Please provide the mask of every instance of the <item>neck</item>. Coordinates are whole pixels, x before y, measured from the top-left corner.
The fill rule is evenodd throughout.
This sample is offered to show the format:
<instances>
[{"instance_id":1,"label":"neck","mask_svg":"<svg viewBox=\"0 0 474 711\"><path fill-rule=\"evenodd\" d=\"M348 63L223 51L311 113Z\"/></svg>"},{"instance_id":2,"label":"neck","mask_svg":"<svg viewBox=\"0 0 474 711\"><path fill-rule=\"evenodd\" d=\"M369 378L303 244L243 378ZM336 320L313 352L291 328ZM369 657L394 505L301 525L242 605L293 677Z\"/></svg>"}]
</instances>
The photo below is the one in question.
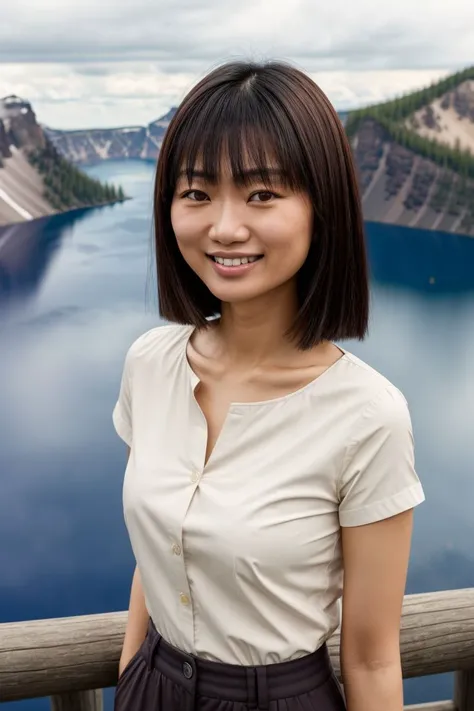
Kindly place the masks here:
<instances>
[{"instance_id":1,"label":"neck","mask_svg":"<svg viewBox=\"0 0 474 711\"><path fill-rule=\"evenodd\" d=\"M278 360L288 354L296 352L296 343L284 335L294 322L297 312L297 299L293 289L286 285L285 293L278 293L274 291L250 302L239 304L222 303L221 316L217 330L222 346L227 358L242 365L258 365Z\"/></svg>"}]
</instances>

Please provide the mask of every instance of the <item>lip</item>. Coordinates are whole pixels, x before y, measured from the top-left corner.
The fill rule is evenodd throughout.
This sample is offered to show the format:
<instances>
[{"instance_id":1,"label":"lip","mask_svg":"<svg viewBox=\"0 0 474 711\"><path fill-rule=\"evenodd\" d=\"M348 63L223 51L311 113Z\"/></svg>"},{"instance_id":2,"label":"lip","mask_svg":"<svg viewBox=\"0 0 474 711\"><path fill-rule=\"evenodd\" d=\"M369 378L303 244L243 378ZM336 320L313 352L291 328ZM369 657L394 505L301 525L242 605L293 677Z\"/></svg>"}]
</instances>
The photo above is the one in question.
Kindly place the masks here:
<instances>
[{"instance_id":1,"label":"lip","mask_svg":"<svg viewBox=\"0 0 474 711\"><path fill-rule=\"evenodd\" d=\"M263 257L252 262L236 266L226 266L218 263L212 259L212 256L221 256L224 258L235 258L249 256L256 256L254 255L226 255L217 254L213 255L208 255L211 263L216 272L221 276L233 278L245 275L254 268L258 263L262 261Z\"/></svg>"},{"instance_id":2,"label":"lip","mask_svg":"<svg viewBox=\"0 0 474 711\"><path fill-rule=\"evenodd\" d=\"M212 257L218 257L226 259L242 258L257 257L263 256L259 254L252 254L236 252L232 253L220 252L215 253L207 253L207 256Z\"/></svg>"}]
</instances>

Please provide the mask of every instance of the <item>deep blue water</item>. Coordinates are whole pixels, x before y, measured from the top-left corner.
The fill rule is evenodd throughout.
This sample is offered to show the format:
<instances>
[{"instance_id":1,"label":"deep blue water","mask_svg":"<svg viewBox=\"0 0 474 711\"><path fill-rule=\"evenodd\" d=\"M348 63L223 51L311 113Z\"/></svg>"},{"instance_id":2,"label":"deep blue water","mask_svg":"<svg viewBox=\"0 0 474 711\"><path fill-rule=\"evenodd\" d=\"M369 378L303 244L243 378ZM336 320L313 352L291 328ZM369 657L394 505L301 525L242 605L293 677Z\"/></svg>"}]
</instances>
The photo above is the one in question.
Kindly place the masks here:
<instances>
[{"instance_id":1,"label":"deep blue water","mask_svg":"<svg viewBox=\"0 0 474 711\"><path fill-rule=\"evenodd\" d=\"M121 205L61 216L0 233L0 622L94 613L127 609L133 562L121 511L121 489L126 449L113 430L111 414L117 395L124 355L133 338L158 322L151 244L151 206L153 165L137 162L117 162L88 169L94 176L122 184L133 199ZM473 446L474 380L474 239L374 224L366 225L372 269L372 320L369 338L363 343L346 342L344 346L371 364L401 388L409 402L416 441L417 468L428 499L417 511L407 592L417 592L474 586ZM451 677L447 675L407 681L406 702L413 703L452 697ZM47 699L6 704L4 709L47 711Z\"/></svg>"}]
</instances>

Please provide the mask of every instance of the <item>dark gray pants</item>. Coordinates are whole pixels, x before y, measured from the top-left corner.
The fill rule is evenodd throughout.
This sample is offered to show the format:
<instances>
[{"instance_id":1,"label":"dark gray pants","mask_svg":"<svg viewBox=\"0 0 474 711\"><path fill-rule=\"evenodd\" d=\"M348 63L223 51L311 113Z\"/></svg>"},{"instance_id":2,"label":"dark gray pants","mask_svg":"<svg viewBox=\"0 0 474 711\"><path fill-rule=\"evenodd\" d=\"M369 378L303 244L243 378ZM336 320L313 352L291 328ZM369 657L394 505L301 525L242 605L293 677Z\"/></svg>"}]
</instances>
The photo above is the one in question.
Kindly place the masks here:
<instances>
[{"instance_id":1,"label":"dark gray pants","mask_svg":"<svg viewBox=\"0 0 474 711\"><path fill-rule=\"evenodd\" d=\"M264 666L250 667L209 662L179 651L164 641L150 620L145 641L122 673L116 689L114 711L327 711L346 711L341 689L332 669L326 645L314 653L298 660Z\"/></svg>"}]
</instances>

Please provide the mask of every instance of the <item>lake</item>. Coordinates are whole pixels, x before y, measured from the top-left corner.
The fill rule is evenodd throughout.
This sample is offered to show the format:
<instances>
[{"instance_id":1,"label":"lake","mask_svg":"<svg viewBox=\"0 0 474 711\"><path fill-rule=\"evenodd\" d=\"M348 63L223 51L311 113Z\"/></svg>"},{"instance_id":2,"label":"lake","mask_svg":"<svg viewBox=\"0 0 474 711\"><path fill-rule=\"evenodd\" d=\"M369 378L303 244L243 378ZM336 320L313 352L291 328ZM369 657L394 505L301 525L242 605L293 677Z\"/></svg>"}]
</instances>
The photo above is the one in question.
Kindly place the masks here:
<instances>
[{"instance_id":1,"label":"lake","mask_svg":"<svg viewBox=\"0 0 474 711\"><path fill-rule=\"evenodd\" d=\"M121 491L126 448L113 429L111 414L117 396L125 352L137 335L159 323L153 265L151 221L153 164L130 161L103 164L86 169L94 177L120 184L133 199L122 204L69 214L0 231L0 622L97 613L127 609L133 561L121 510ZM372 313L370 335L364 343L346 341L343 346L376 367L403 391L409 403L415 435L417 468L428 500L417 509L407 593L474 586L473 446L474 380L474 238L368 223L367 232L372 274ZM406 681L406 703L452 698L452 677L444 675ZM6 704L5 709L48 711L47 698ZM112 690L107 690L105 708L112 709Z\"/></svg>"}]
</instances>

